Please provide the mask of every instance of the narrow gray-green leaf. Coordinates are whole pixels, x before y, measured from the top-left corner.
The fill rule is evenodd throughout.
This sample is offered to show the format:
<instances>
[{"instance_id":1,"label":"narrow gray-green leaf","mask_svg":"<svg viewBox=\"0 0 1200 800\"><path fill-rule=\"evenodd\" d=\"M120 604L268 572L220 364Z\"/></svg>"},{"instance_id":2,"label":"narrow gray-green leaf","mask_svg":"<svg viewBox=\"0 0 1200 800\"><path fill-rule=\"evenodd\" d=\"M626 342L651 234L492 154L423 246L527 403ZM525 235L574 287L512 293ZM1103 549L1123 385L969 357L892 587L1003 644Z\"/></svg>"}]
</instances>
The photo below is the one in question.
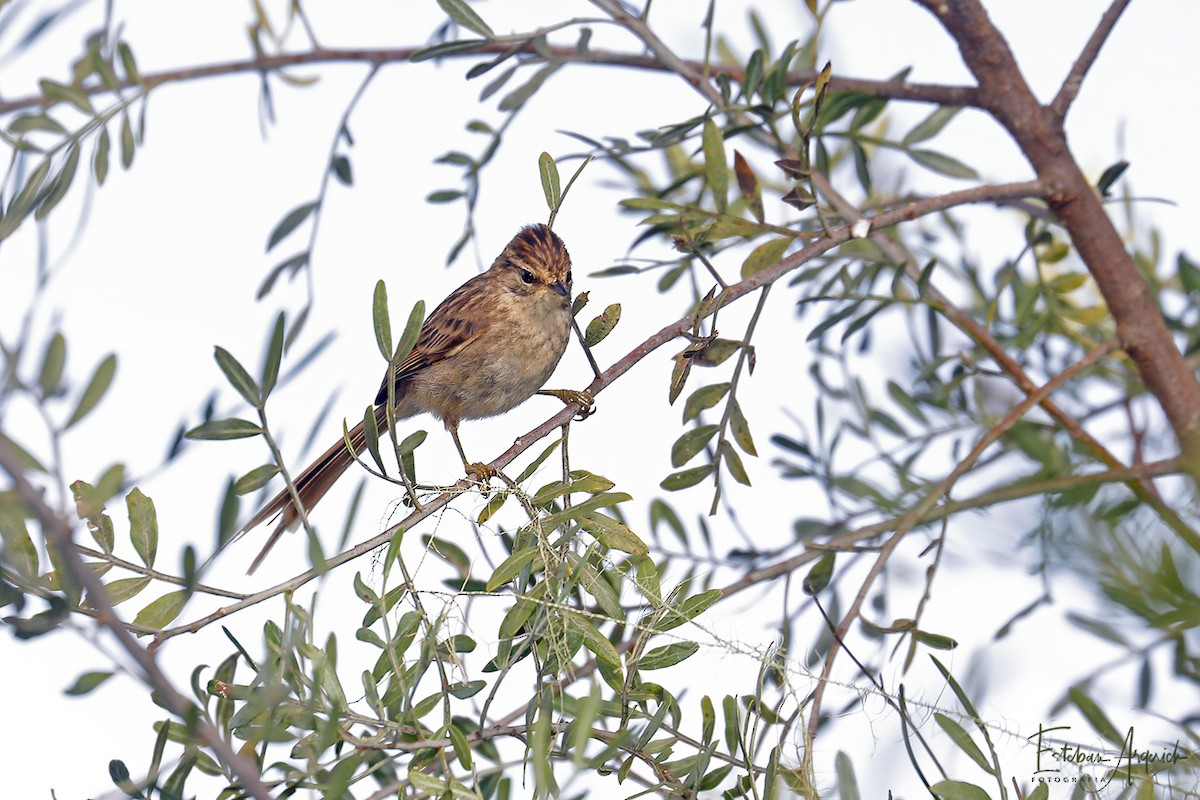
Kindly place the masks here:
<instances>
[{"instance_id":1,"label":"narrow gray-green leaf","mask_svg":"<svg viewBox=\"0 0 1200 800\"><path fill-rule=\"evenodd\" d=\"M274 388L277 380L284 347L285 315L281 312L278 316L267 346L261 378L261 389L264 400Z\"/></svg>"},{"instance_id":2,"label":"narrow gray-green leaf","mask_svg":"<svg viewBox=\"0 0 1200 800\"><path fill-rule=\"evenodd\" d=\"M916 162L937 173L951 177L965 179L978 179L978 174L974 169L960 161L942 153L933 151L916 149L908 151L910 156Z\"/></svg>"},{"instance_id":3,"label":"narrow gray-green leaf","mask_svg":"<svg viewBox=\"0 0 1200 800\"><path fill-rule=\"evenodd\" d=\"M558 211L561 200L561 188L559 174L553 157L547 152L542 152L539 157L539 174L546 201L551 212Z\"/></svg>"},{"instance_id":4,"label":"narrow gray-green leaf","mask_svg":"<svg viewBox=\"0 0 1200 800\"><path fill-rule=\"evenodd\" d=\"M643 670L653 670L667 668L683 661L695 654L699 648L699 644L694 642L679 642L654 648L647 652L638 662L638 669Z\"/></svg>"},{"instance_id":5,"label":"narrow gray-green leaf","mask_svg":"<svg viewBox=\"0 0 1200 800\"><path fill-rule=\"evenodd\" d=\"M463 0L437 0L438 4L451 20L457 24L473 32L492 40L496 35L483 19Z\"/></svg>"},{"instance_id":6,"label":"narrow gray-green leaf","mask_svg":"<svg viewBox=\"0 0 1200 800\"><path fill-rule=\"evenodd\" d=\"M386 283L381 279L377 281L374 291L372 311L374 330L378 347L384 359L389 360L392 355L392 338L387 300Z\"/></svg>"},{"instance_id":7,"label":"narrow gray-green leaf","mask_svg":"<svg viewBox=\"0 0 1200 800\"><path fill-rule=\"evenodd\" d=\"M685 402L683 413L683 419L685 423L697 418L702 411L714 406L722 400L730 388L730 382L726 382L702 387L694 391Z\"/></svg>"},{"instance_id":8,"label":"narrow gray-green leaf","mask_svg":"<svg viewBox=\"0 0 1200 800\"><path fill-rule=\"evenodd\" d=\"M115 374L117 363L116 354L109 354L96 368L89 381L65 427L70 428L84 418L99 402L110 385Z\"/></svg>"},{"instance_id":9,"label":"narrow gray-green leaf","mask_svg":"<svg viewBox=\"0 0 1200 800\"><path fill-rule=\"evenodd\" d=\"M301 205L293 209L283 217L270 234L266 248L268 252L272 249L290 233L308 218L311 213L319 207L319 202L313 201Z\"/></svg>"},{"instance_id":10,"label":"narrow gray-green leaf","mask_svg":"<svg viewBox=\"0 0 1200 800\"><path fill-rule=\"evenodd\" d=\"M930 139L937 135L954 116L959 112L960 108L955 106L944 106L936 109L907 133L902 140L902 145L909 146Z\"/></svg>"},{"instance_id":11,"label":"narrow gray-green leaf","mask_svg":"<svg viewBox=\"0 0 1200 800\"><path fill-rule=\"evenodd\" d=\"M937 723L963 752L967 754L979 767L989 774L994 774L993 768L988 762L983 753L970 736L957 722L943 714L935 711L934 718Z\"/></svg>"},{"instance_id":12,"label":"narrow gray-green leaf","mask_svg":"<svg viewBox=\"0 0 1200 800\"><path fill-rule=\"evenodd\" d=\"M234 490L237 495L244 495L262 488L276 475L280 472L279 467L274 464L264 464L251 470L236 480L234 484Z\"/></svg>"},{"instance_id":13,"label":"narrow gray-green leaf","mask_svg":"<svg viewBox=\"0 0 1200 800\"><path fill-rule=\"evenodd\" d=\"M712 474L713 464L708 464L687 469L671 474L660 483L661 488L668 491L675 491L694 486Z\"/></svg>"},{"instance_id":14,"label":"narrow gray-green leaf","mask_svg":"<svg viewBox=\"0 0 1200 800\"><path fill-rule=\"evenodd\" d=\"M705 120L702 136L702 143L705 160L705 174L718 211L724 213L727 206L729 176L722 133L712 118Z\"/></svg>"},{"instance_id":15,"label":"narrow gray-green leaf","mask_svg":"<svg viewBox=\"0 0 1200 800\"><path fill-rule=\"evenodd\" d=\"M73 685L64 691L65 695L78 696L88 694L103 683L115 673L110 672L88 672L79 676Z\"/></svg>"},{"instance_id":16,"label":"narrow gray-green leaf","mask_svg":"<svg viewBox=\"0 0 1200 800\"><path fill-rule=\"evenodd\" d=\"M671 448L671 462L673 467L679 468L701 451L718 431L718 427L715 423L696 427L686 432L678 438Z\"/></svg>"},{"instance_id":17,"label":"narrow gray-green leaf","mask_svg":"<svg viewBox=\"0 0 1200 800\"><path fill-rule=\"evenodd\" d=\"M147 567L153 567L156 555L158 540L158 528L155 508L152 500L135 487L126 497L130 526L131 539L135 550Z\"/></svg>"},{"instance_id":18,"label":"narrow gray-green leaf","mask_svg":"<svg viewBox=\"0 0 1200 800\"><path fill-rule=\"evenodd\" d=\"M217 420L210 420L188 431L184 436L189 439L220 440L244 438L261 434L263 429L253 423L245 420L234 418Z\"/></svg>"},{"instance_id":19,"label":"narrow gray-green leaf","mask_svg":"<svg viewBox=\"0 0 1200 800\"><path fill-rule=\"evenodd\" d=\"M231 385L251 406L258 407L261 403L261 397L259 388L254 380L236 358L222 347L215 346L214 357L219 367Z\"/></svg>"},{"instance_id":20,"label":"narrow gray-green leaf","mask_svg":"<svg viewBox=\"0 0 1200 800\"><path fill-rule=\"evenodd\" d=\"M51 338L43 357L38 382L43 397L48 397L54 394L58 389L64 369L66 356L66 340L60 332L56 332Z\"/></svg>"},{"instance_id":21,"label":"narrow gray-green leaf","mask_svg":"<svg viewBox=\"0 0 1200 800\"><path fill-rule=\"evenodd\" d=\"M141 611L134 619L134 624L160 630L177 617L182 610L188 598L189 593L186 589L165 594L152 602Z\"/></svg>"}]
</instances>

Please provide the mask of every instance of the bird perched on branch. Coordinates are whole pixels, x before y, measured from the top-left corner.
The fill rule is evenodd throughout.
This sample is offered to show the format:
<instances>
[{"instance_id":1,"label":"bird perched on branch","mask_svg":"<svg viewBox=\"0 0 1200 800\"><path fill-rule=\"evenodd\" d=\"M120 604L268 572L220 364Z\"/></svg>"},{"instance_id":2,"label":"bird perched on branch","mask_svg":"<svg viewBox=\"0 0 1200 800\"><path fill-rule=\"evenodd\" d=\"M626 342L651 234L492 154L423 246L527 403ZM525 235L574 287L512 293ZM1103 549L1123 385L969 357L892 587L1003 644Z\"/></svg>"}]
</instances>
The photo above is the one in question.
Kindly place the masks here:
<instances>
[{"instance_id":1,"label":"bird perched on branch","mask_svg":"<svg viewBox=\"0 0 1200 800\"><path fill-rule=\"evenodd\" d=\"M533 224L520 230L486 272L473 277L449 295L425 320L413 350L386 375L375 399L375 420L380 431L386 430L389 381L393 388L394 416L397 421L427 411L442 421L451 434L467 473L485 480L495 473L486 464L468 462L457 433L460 421L504 414L538 392L554 370L567 346L572 326L571 296L572 278L570 257L561 238L545 225ZM341 438L294 479L296 495L307 514L355 460ZM244 525L239 535L276 516L280 522L249 568L253 572L285 530L297 528L301 516L286 486ZM357 454L365 447L364 424L360 422L347 435ZM553 391L564 402L591 402L582 392Z\"/></svg>"}]
</instances>

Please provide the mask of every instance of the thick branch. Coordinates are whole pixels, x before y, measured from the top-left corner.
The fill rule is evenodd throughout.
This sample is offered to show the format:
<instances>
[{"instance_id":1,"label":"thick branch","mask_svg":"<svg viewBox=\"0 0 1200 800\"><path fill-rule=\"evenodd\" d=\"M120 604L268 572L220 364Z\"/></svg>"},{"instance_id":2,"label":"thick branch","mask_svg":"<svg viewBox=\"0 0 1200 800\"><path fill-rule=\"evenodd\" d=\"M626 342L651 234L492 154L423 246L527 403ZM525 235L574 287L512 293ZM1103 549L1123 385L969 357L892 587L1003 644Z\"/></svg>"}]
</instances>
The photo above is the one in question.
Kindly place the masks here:
<instances>
[{"instance_id":1,"label":"thick branch","mask_svg":"<svg viewBox=\"0 0 1200 800\"><path fill-rule=\"evenodd\" d=\"M1112 314L1124 350L1136 365L1144 385L1160 404L1181 445L1186 467L1193 477L1200 475L1200 384L1174 342L1146 281L1142 278L1094 190L1071 155L1059 115L1040 104L1025 81L1004 37L994 26L978 0L914 0L932 12L958 44L962 58L979 83L981 106L1007 129L1039 176L1051 190L1046 198L1096 282Z\"/></svg>"},{"instance_id":2,"label":"thick branch","mask_svg":"<svg viewBox=\"0 0 1200 800\"><path fill-rule=\"evenodd\" d=\"M240 781L242 789L259 800L269 800L270 794L260 779L258 770L252 762L237 753L205 716L199 713L193 703L177 691L159 667L153 654L140 646L117 615L106 589L98 576L85 565L75 547L70 527L47 505L40 492L27 481L19 459L4 440L0 437L0 465L9 475L20 499L38 520L50 545L58 552L71 579L85 590L99 622L110 630L120 644L142 671L142 679L155 693L158 703L169 709L179 718L195 724L200 737Z\"/></svg>"}]
</instances>

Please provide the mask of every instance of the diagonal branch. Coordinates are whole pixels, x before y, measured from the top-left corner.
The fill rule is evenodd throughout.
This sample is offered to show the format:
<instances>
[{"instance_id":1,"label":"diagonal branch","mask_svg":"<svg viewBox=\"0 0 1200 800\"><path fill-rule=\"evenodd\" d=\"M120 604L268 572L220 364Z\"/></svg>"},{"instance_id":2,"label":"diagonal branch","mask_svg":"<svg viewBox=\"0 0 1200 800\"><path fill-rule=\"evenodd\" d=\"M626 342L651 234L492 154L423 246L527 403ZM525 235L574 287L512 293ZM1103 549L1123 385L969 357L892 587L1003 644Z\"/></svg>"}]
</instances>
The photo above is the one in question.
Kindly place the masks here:
<instances>
[{"instance_id":1,"label":"diagonal branch","mask_svg":"<svg viewBox=\"0 0 1200 800\"><path fill-rule=\"evenodd\" d=\"M1139 271L1095 191L1071 154L1059 115L1041 105L1024 79L1006 40L992 23L979 0L913 0L931 12L958 44L962 60L978 81L983 108L1008 131L1049 191L1045 198L1094 279L1115 322L1117 335L1149 392L1157 399L1180 444L1186 469L1194 479L1200 476L1200 384L1174 341L1157 304L1157 298Z\"/></svg>"},{"instance_id":2,"label":"diagonal branch","mask_svg":"<svg viewBox=\"0 0 1200 800\"><path fill-rule=\"evenodd\" d=\"M326 571L377 549L439 510L472 485L465 477L448 490L411 513L398 523L377 535L327 559L324 571L309 570L275 586L247 596L192 622L162 631L155 638L154 647L183 633L193 633L233 613L304 585ZM979 186L939 196L914 200L868 218L874 227L887 227L960 205L1041 196L1044 187L1038 180L1007 184ZM850 225L830 231L829 235L813 241L795 253L731 286L723 294L723 304L727 304L765 285L773 283L814 258L853 238ZM652 335L601 374L586 388L593 398L651 353L692 329L697 321L693 311ZM579 410L578 404L570 404L537 427L518 438L510 448L490 463L493 468L502 470L529 447L569 421ZM716 312L718 307L705 311L705 317Z\"/></svg>"},{"instance_id":3,"label":"diagonal branch","mask_svg":"<svg viewBox=\"0 0 1200 800\"><path fill-rule=\"evenodd\" d=\"M994 426L985 433L947 477L926 494L925 498L902 516L897 523L894 532L884 543L849 608L837 627L816 686L812 695L812 707L809 715L808 736L810 741L815 737L823 696L834 662L849 629L858 616L872 586L896 548L907 534L932 510L939 499L947 495L958 480L973 466L984 451L1000 438L1044 398L1075 376L1119 348L1119 339L1113 338L1096 346L1077 362L1053 377L1044 385L1028 395Z\"/></svg>"},{"instance_id":4,"label":"diagonal branch","mask_svg":"<svg viewBox=\"0 0 1200 800\"><path fill-rule=\"evenodd\" d=\"M1083 81L1121 15L1131 0L1114 0L1106 11L1068 74L1050 106L1051 110L1061 119L1065 117L1070 106L1079 92Z\"/></svg>"}]
</instances>

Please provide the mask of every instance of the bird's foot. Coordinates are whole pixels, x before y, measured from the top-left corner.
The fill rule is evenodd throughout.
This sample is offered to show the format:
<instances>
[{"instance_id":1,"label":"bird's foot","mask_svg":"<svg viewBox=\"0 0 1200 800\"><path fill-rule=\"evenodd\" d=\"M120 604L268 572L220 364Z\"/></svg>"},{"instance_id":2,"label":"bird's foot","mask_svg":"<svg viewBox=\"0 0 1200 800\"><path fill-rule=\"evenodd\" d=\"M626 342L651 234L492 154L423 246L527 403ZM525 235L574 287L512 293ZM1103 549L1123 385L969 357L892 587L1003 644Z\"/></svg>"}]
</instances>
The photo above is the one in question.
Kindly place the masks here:
<instances>
[{"instance_id":1,"label":"bird's foot","mask_svg":"<svg viewBox=\"0 0 1200 800\"><path fill-rule=\"evenodd\" d=\"M465 465L468 478L472 478L486 485L493 478L497 476L498 471L488 464L481 462L474 462Z\"/></svg>"},{"instance_id":2,"label":"bird's foot","mask_svg":"<svg viewBox=\"0 0 1200 800\"><path fill-rule=\"evenodd\" d=\"M557 390L540 390L539 394L556 397L566 404L578 403L581 409L574 415L576 420L581 421L591 416L594 412L595 401L593 396L590 392L583 390L555 389Z\"/></svg>"}]
</instances>

